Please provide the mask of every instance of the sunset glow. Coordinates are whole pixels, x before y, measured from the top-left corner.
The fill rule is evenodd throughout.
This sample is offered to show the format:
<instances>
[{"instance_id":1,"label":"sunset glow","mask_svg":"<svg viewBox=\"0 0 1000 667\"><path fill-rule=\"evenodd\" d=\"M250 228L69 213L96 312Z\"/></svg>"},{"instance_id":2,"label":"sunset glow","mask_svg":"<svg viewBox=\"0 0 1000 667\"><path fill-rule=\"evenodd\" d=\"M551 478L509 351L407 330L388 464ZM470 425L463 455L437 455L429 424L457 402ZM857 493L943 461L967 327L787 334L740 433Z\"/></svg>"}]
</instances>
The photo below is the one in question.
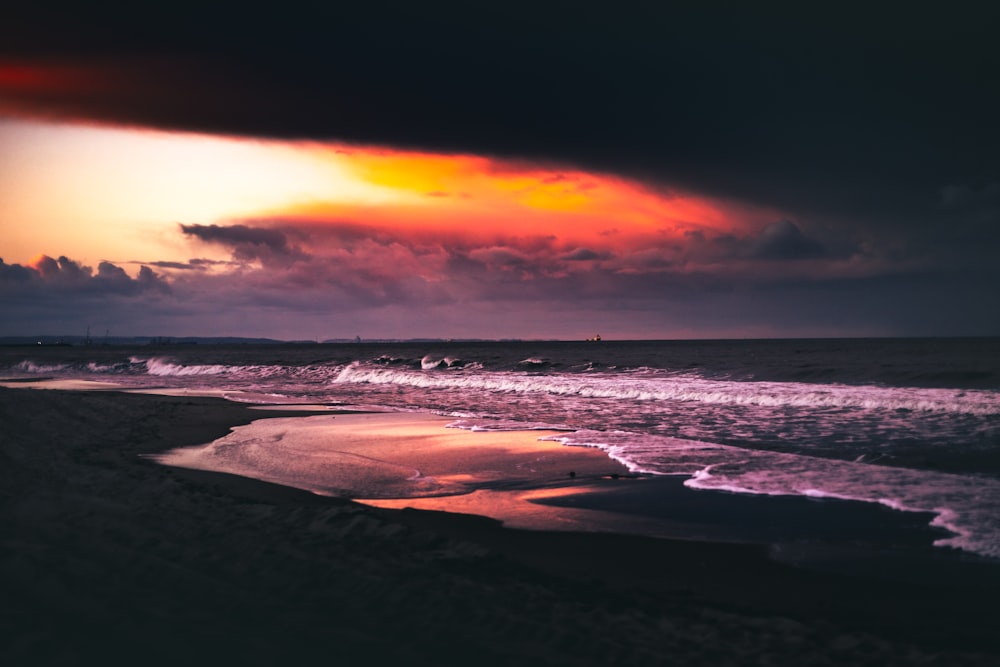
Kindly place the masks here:
<instances>
[{"instance_id":1,"label":"sunset glow","mask_svg":"<svg viewBox=\"0 0 1000 667\"><path fill-rule=\"evenodd\" d=\"M10 331L78 330L81 324L180 333L250 334L297 338L303 329L353 336L357 329L392 337L747 337L748 336L979 334L996 332L995 297L982 297L982 287L996 282L998 171L992 167L995 96L972 76L927 82L923 35L902 43L891 60L883 41L847 22L827 35L781 30L750 15L724 28L709 14L690 25L712 26L696 54L688 46L689 29L676 11L628 18L629 30L610 30L585 12L545 14L547 30L527 30L522 16L506 6L490 9L496 21L415 13L397 22L364 8L326 10L314 22L279 13L241 17L232 13L163 14L153 23L83 9L18 25L15 15L0 21L0 293ZM964 71L979 40L954 39L940 71ZM819 57L840 52L846 35L877 62ZM743 24L774 37L764 51ZM873 71L895 87L869 86ZM352 28L327 32L357 12Z\"/></svg>"},{"instance_id":2,"label":"sunset glow","mask_svg":"<svg viewBox=\"0 0 1000 667\"><path fill-rule=\"evenodd\" d=\"M176 235L177 224L210 224L252 220L263 226L293 222L326 228L350 223L415 238L532 245L541 237L563 251L585 246L593 253L621 250L633 244L678 240L691 231L726 232L746 226L746 221L702 197L658 194L618 178L572 170L547 169L471 156L454 156L384 151L304 143L255 141L161 132L7 121L0 124L0 138L6 148L0 172L8 191L2 212L8 232L4 251L7 261L25 261L41 252L58 253L57 245L68 244L79 260L186 260L192 252Z\"/></svg>"},{"instance_id":3,"label":"sunset glow","mask_svg":"<svg viewBox=\"0 0 1000 667\"><path fill-rule=\"evenodd\" d=\"M141 663L435 665L996 665L1000 654L995 611L1000 578L1000 378L1000 1L952 4L700 2L406 2L210 3L6 2L0 12L0 592L7 601L0 666Z\"/></svg>"},{"instance_id":4,"label":"sunset glow","mask_svg":"<svg viewBox=\"0 0 1000 667\"><path fill-rule=\"evenodd\" d=\"M58 246L69 246L79 259L115 258L121 261L150 258L185 259L189 253L172 240L178 222L208 223L255 215L261 211L288 206L296 202L332 198L344 202L379 202L396 198L391 189L368 184L352 176L341 160L296 145L147 131L5 121L0 123L0 142L6 148L0 160L0 174L6 190L1 213L5 235L4 260L23 261L39 252L60 253Z\"/></svg>"},{"instance_id":5,"label":"sunset glow","mask_svg":"<svg viewBox=\"0 0 1000 667\"><path fill-rule=\"evenodd\" d=\"M782 214L777 211L719 202L674 189L653 190L619 176L589 172L567 166L502 160L467 154L440 154L307 141L255 140L76 123L74 105L61 102L67 95L83 104L128 104L160 94L142 68L168 78L179 73L158 61L117 62L91 59L73 63L57 61L0 62L0 107L21 118L0 119L0 174L7 189L0 215L8 232L3 252L6 261L24 261L40 252L59 253L56 243L68 244L81 260L184 260L191 251L175 233L177 224L224 224L250 219L258 226L295 223L321 227L358 226L430 241L437 237L471 243L533 245L541 238L565 252L585 247L593 255L683 241L686 233L748 233ZM37 119L68 113L60 124Z\"/></svg>"},{"instance_id":6,"label":"sunset glow","mask_svg":"<svg viewBox=\"0 0 1000 667\"><path fill-rule=\"evenodd\" d=\"M456 156L356 150L346 154L318 147L318 153L343 165L351 176L366 185L387 189L397 196L374 201L328 199L298 203L268 212L268 217L320 226L335 226L346 221L416 239L478 244L501 243L514 246L534 246L541 240L564 251L585 247L595 254L622 251L641 246L683 243L685 235L692 232L719 234L752 230L752 221L768 219L775 212L753 211L691 195L656 193L636 183L608 175L594 174L572 169L545 168L465 155Z\"/></svg>"}]
</instances>

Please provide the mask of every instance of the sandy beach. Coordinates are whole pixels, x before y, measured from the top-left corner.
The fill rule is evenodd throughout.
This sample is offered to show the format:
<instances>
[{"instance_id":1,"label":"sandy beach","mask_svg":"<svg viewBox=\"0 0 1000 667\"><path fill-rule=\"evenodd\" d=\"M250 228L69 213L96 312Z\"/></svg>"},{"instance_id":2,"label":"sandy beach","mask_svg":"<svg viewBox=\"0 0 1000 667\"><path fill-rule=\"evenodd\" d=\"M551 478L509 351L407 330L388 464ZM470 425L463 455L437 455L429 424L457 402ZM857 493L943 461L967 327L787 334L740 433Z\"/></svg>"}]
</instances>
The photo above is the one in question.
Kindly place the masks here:
<instances>
[{"instance_id":1,"label":"sandy beach","mask_svg":"<svg viewBox=\"0 0 1000 667\"><path fill-rule=\"evenodd\" d=\"M680 478L637 479L598 451L538 441L539 433L473 433L446 428L437 417L254 410L246 405L201 396L157 396L106 391L0 389L0 583L3 665L136 664L296 664L320 661L342 664L1000 665L995 601L1000 593L1000 565L929 546L938 534L923 517L860 504L702 492L685 489ZM176 447L199 447L242 433L291 443L286 434L301 427L336 443L322 464L348 473L346 487L319 494L242 476L166 465Z\"/></svg>"}]
</instances>

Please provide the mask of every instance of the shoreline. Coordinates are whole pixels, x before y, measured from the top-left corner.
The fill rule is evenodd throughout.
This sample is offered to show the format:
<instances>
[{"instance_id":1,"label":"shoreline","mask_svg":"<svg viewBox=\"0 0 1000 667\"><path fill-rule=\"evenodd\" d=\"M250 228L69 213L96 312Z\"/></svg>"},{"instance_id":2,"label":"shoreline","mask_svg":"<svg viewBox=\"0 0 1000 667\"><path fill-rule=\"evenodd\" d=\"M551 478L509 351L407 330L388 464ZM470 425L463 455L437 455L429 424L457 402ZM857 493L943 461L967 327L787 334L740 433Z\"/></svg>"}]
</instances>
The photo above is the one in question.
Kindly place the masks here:
<instances>
[{"instance_id":1,"label":"shoreline","mask_svg":"<svg viewBox=\"0 0 1000 667\"><path fill-rule=\"evenodd\" d=\"M162 465L234 474L387 509L418 509L488 517L514 529L598 532L660 538L767 545L774 558L803 567L837 568L837 551L844 554L841 570L849 574L865 566L864 559L882 560L887 552L912 564L959 558L969 561L996 562L975 554L933 546L936 541L955 534L935 523L936 513L897 510L878 504L843 499L737 493L687 487L692 476L637 474L599 448L566 445L548 438L556 431L478 431L447 427L454 420L430 414L388 411L349 413L322 406L251 406L274 413L235 428L221 439L199 446L177 448L149 457ZM289 409L305 413L288 418Z\"/></svg>"},{"instance_id":2,"label":"shoreline","mask_svg":"<svg viewBox=\"0 0 1000 667\"><path fill-rule=\"evenodd\" d=\"M203 446L172 449L153 458L166 465L240 474L323 494L356 499L400 499L465 495L483 489L529 489L563 484L576 485L596 477L628 475L628 469L594 448L569 448L555 442L540 440L547 432L531 431L499 432L476 432L447 426L455 420L430 414L405 412L337 412L285 417L278 415L261 415L261 419L235 428L225 437Z\"/></svg>"},{"instance_id":3,"label":"shoreline","mask_svg":"<svg viewBox=\"0 0 1000 667\"><path fill-rule=\"evenodd\" d=\"M827 655L834 664L912 664L916 656L942 656L940 664L991 664L1000 653L991 618L1000 586L997 564L920 546L926 536L910 517L891 528L913 542L899 549L874 515L853 520L873 533L837 536L844 551L833 559L851 562L850 549L884 541L881 557L852 565L854 572L792 566L761 541L740 544L696 534L670 540L611 533L513 530L487 518L431 510L381 509L224 473L169 468L141 458L179 446L209 443L261 417L301 417L303 412L261 412L222 399L91 392L0 390L0 474L3 616L17 639L6 648L10 664L49 664L167 641L163 664L193 653L207 657L220 648L219 637L241 640L223 653L261 665L281 656L347 655L417 660L416 664L460 664L474 651L484 664L604 664L614 656L657 656L708 665L722 655L751 664L768 654L776 664L796 664L805 656ZM730 528L754 517L775 516L775 531L796 534L784 544L821 552L832 545L808 533L820 511L837 526L855 511L835 502L805 500L800 508L770 497L755 508L749 497L685 489L675 480L585 478L580 476L569 493L532 503L546 511L633 507L655 496L664 500L657 511L682 524Z\"/></svg>"}]
</instances>

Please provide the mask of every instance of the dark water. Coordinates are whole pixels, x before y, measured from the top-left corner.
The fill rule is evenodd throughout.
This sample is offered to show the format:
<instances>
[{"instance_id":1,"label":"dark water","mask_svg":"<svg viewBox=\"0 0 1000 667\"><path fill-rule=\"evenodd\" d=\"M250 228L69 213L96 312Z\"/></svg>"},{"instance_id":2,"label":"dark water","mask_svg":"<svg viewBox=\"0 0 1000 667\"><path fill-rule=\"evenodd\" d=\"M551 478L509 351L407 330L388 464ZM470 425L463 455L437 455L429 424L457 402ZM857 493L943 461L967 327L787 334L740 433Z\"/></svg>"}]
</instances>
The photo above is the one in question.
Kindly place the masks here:
<instances>
[{"instance_id":1,"label":"dark water","mask_svg":"<svg viewBox=\"0 0 1000 667\"><path fill-rule=\"evenodd\" d=\"M879 340L431 343L326 345L0 348L0 375L8 377L52 377L110 381L130 386L219 391L236 400L341 403L433 412L456 417L456 426L481 429L560 428L567 444L600 447L637 471L691 475L688 486L754 493L840 497L880 503L899 509L930 511L956 535L942 543L1000 557L1000 339Z\"/></svg>"}]
</instances>

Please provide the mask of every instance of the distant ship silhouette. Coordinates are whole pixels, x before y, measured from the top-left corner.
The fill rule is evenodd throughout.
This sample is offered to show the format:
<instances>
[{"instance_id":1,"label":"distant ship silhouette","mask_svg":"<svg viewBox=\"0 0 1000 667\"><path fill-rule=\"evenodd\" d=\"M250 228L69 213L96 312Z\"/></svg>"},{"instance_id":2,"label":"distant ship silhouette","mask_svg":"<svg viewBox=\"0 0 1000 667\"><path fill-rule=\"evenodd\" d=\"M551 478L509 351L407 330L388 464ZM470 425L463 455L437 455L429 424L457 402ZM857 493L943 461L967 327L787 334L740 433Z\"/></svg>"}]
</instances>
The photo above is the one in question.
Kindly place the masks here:
<instances>
[{"instance_id":1,"label":"distant ship silhouette","mask_svg":"<svg viewBox=\"0 0 1000 667\"><path fill-rule=\"evenodd\" d=\"M585 340L588 342L600 342L602 339L600 335L601 334L596 334L592 337L590 337Z\"/></svg>"}]
</instances>

